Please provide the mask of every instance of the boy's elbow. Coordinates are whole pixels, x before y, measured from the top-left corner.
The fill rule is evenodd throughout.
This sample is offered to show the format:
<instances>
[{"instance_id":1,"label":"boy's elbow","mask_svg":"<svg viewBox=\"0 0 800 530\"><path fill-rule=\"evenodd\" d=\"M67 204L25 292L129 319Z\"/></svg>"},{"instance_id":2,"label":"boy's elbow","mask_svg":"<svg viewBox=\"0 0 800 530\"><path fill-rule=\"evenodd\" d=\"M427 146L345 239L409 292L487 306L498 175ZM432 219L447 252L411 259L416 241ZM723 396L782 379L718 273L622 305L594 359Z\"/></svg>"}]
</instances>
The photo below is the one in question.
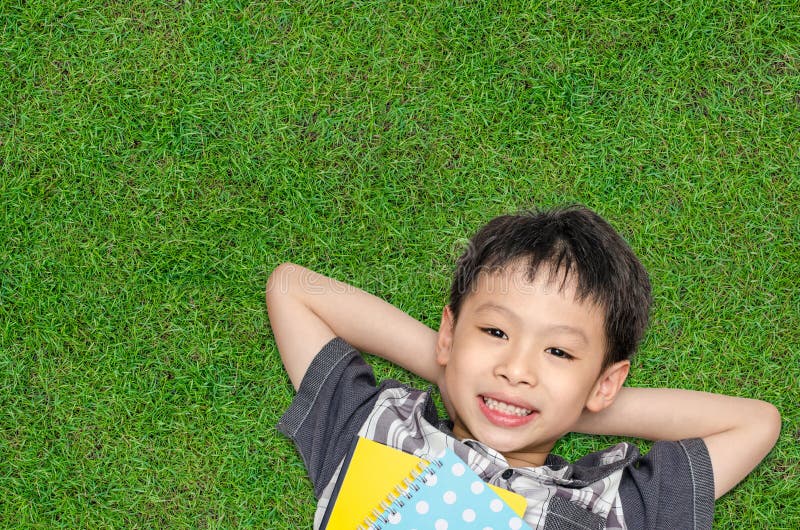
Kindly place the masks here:
<instances>
[{"instance_id":1,"label":"boy's elbow","mask_svg":"<svg viewBox=\"0 0 800 530\"><path fill-rule=\"evenodd\" d=\"M763 410L761 416L764 427L764 435L768 443L770 448L775 444L780 434L782 423L780 412L773 404L767 402L763 402L762 408Z\"/></svg>"},{"instance_id":2,"label":"boy's elbow","mask_svg":"<svg viewBox=\"0 0 800 530\"><path fill-rule=\"evenodd\" d=\"M265 290L266 302L268 308L275 303L281 298L290 294L294 276L300 268L298 265L288 262L284 262L277 266L271 273L267 281Z\"/></svg>"},{"instance_id":3,"label":"boy's elbow","mask_svg":"<svg viewBox=\"0 0 800 530\"><path fill-rule=\"evenodd\" d=\"M776 443L780 435L782 424L781 416L778 410L773 404L763 401L757 400L758 408L752 412L752 416L748 421L750 425L751 441L754 450L763 458L767 455Z\"/></svg>"}]
</instances>

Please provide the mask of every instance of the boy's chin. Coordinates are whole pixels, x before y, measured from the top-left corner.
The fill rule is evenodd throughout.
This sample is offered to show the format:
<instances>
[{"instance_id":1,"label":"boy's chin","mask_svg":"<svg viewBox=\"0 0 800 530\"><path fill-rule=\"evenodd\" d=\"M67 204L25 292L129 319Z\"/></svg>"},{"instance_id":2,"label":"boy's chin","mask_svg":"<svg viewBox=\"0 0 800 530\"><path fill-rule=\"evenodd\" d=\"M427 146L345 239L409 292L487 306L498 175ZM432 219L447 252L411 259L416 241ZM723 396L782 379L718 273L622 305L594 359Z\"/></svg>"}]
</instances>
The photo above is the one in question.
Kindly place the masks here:
<instances>
[{"instance_id":1,"label":"boy's chin","mask_svg":"<svg viewBox=\"0 0 800 530\"><path fill-rule=\"evenodd\" d=\"M522 446L518 444L509 444L502 448L489 444L488 445L501 453L511 467L535 467L544 465L547 457L550 453L554 444L550 443L540 444Z\"/></svg>"},{"instance_id":2,"label":"boy's chin","mask_svg":"<svg viewBox=\"0 0 800 530\"><path fill-rule=\"evenodd\" d=\"M525 454L538 455L542 454L545 455L549 454L555 443L533 443L525 445L521 445L518 441L508 441L507 443L497 442L495 444L483 442L504 455L520 455Z\"/></svg>"},{"instance_id":3,"label":"boy's chin","mask_svg":"<svg viewBox=\"0 0 800 530\"><path fill-rule=\"evenodd\" d=\"M491 429L484 432L478 431L478 433L470 437L477 440L504 455L511 454L519 455L528 453L537 455L541 454L548 455L555 444L555 441L521 440L518 433Z\"/></svg>"},{"instance_id":4,"label":"boy's chin","mask_svg":"<svg viewBox=\"0 0 800 530\"><path fill-rule=\"evenodd\" d=\"M458 440L472 439L482 443L504 455L509 454L523 455L529 453L533 455L549 454L556 441L521 440L520 432L491 425L480 426L474 430L470 429L457 418L453 420L453 433Z\"/></svg>"}]
</instances>

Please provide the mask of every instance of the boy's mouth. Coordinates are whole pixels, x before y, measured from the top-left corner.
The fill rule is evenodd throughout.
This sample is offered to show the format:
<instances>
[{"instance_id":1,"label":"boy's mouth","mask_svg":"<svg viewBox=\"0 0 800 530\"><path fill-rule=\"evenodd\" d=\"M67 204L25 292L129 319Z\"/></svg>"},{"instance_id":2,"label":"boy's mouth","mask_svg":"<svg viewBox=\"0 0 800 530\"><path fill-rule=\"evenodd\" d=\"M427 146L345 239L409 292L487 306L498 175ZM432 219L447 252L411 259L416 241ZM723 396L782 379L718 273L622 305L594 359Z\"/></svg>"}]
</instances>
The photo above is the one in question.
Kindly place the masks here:
<instances>
[{"instance_id":1,"label":"boy's mouth","mask_svg":"<svg viewBox=\"0 0 800 530\"><path fill-rule=\"evenodd\" d=\"M532 409L523 408L512 404L501 401L485 396L481 396L482 399L487 408L494 411L513 416L522 417L528 416L534 412Z\"/></svg>"}]
</instances>

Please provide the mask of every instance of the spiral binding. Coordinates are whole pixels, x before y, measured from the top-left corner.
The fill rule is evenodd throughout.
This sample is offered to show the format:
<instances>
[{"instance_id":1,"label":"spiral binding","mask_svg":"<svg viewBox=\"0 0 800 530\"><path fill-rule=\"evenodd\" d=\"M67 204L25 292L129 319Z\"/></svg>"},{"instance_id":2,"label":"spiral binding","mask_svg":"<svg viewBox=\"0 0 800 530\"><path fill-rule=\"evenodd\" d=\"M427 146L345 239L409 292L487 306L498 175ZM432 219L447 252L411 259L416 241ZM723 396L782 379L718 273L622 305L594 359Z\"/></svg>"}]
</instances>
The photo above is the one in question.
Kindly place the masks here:
<instances>
[{"instance_id":1,"label":"spiral binding","mask_svg":"<svg viewBox=\"0 0 800 530\"><path fill-rule=\"evenodd\" d=\"M381 502L364 520L362 524L357 527L357 530L382 530L390 521L389 517L396 514L398 509L405 506L406 501L410 501L413 497L415 492L420 490L420 481L425 481L427 477L435 475L443 465L441 460L434 459L426 466L422 468L422 463L418 464L417 468L412 470L408 478L404 478L401 485L395 486L394 492L388 493L386 499Z\"/></svg>"}]
</instances>

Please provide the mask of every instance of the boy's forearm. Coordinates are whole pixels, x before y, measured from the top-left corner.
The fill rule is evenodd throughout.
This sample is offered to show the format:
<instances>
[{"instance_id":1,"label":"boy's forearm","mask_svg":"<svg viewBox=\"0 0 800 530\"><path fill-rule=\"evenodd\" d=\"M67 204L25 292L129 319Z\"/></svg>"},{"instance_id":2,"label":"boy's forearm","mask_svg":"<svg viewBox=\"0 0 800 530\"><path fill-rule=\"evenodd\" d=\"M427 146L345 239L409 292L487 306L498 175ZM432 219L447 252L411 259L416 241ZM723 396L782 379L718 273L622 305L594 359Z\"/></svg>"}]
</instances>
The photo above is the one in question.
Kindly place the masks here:
<instances>
[{"instance_id":1,"label":"boy's forearm","mask_svg":"<svg viewBox=\"0 0 800 530\"><path fill-rule=\"evenodd\" d=\"M622 388L612 406L598 413L585 412L572 430L592 434L605 434L636 437L651 440L677 440L689 438L702 438L708 448L714 470L716 498L720 496L742 480L766 455L775 443L780 430L780 417L774 406L763 401L687 390L643 388Z\"/></svg>"},{"instance_id":2,"label":"boy's forearm","mask_svg":"<svg viewBox=\"0 0 800 530\"><path fill-rule=\"evenodd\" d=\"M359 350L375 354L393 362L432 382L438 380L439 368L435 362L434 349L436 338L436 332L390 304L362 290L293 264L283 264L278 277L268 285L268 289L278 290L277 297L282 295L291 296L293 300L306 308L330 328L334 335L341 337Z\"/></svg>"},{"instance_id":3,"label":"boy's forearm","mask_svg":"<svg viewBox=\"0 0 800 530\"><path fill-rule=\"evenodd\" d=\"M730 427L728 416L733 407L746 405L750 400L722 395L686 390L663 388L639 388L623 387L610 407L598 413L585 413L576 426L575 431L593 434L604 434L634 437L651 440L676 440L702 436L723 431Z\"/></svg>"}]
</instances>

